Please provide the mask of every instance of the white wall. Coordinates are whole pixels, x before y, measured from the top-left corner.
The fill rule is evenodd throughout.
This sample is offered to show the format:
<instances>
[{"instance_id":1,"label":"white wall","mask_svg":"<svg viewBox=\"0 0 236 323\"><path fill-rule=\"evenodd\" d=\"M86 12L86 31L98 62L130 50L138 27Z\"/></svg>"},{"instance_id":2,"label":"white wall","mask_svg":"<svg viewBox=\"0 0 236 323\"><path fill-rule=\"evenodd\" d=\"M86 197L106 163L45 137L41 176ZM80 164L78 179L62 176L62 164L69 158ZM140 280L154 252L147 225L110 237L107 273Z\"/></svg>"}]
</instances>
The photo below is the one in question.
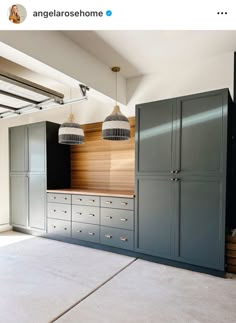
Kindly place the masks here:
<instances>
[{"instance_id":1,"label":"white wall","mask_svg":"<svg viewBox=\"0 0 236 323\"><path fill-rule=\"evenodd\" d=\"M229 88L233 98L233 84L234 56L233 52L213 57L209 59L194 64L186 63L184 66L179 64L177 61L175 65L169 66L163 65L158 74L150 74L127 80L127 101L129 114L135 114L135 104L175 97L202 92L223 88Z\"/></svg>"},{"instance_id":2,"label":"white wall","mask_svg":"<svg viewBox=\"0 0 236 323\"><path fill-rule=\"evenodd\" d=\"M96 58L84 50L71 40L59 31L0 31L0 55L8 59L13 60L17 63L41 73L49 73L49 77L53 75L53 68L75 80L77 80L110 97L115 98L115 76L111 71L110 67L101 62ZM119 87L118 100L124 104L126 103L126 81L123 76L119 72ZM48 66L45 70L43 64ZM60 73L57 73L58 77L60 77Z\"/></svg>"}]
</instances>

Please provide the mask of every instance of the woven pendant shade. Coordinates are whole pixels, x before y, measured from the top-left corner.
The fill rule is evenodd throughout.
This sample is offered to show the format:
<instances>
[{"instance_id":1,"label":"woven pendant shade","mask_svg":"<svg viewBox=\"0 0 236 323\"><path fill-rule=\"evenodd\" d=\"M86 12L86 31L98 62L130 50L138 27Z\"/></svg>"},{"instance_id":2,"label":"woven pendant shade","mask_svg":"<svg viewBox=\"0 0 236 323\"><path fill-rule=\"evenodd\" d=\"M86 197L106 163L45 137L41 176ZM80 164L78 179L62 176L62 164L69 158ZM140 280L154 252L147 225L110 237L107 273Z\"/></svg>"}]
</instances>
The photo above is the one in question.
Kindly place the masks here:
<instances>
[{"instance_id":1,"label":"woven pendant shade","mask_svg":"<svg viewBox=\"0 0 236 323\"><path fill-rule=\"evenodd\" d=\"M84 132L80 125L74 121L75 119L73 114L71 113L68 120L60 126L58 134L58 142L61 144L73 145L82 144L84 143Z\"/></svg>"},{"instance_id":2,"label":"woven pendant shade","mask_svg":"<svg viewBox=\"0 0 236 323\"><path fill-rule=\"evenodd\" d=\"M112 72L116 73L116 104L113 109L112 113L107 117L105 119L102 126L102 138L106 140L120 141L121 140L128 140L130 137L130 126L128 118L123 115L120 110L120 108L117 104L117 74L120 70L120 68L118 67L112 67Z\"/></svg>"},{"instance_id":3,"label":"woven pendant shade","mask_svg":"<svg viewBox=\"0 0 236 323\"><path fill-rule=\"evenodd\" d=\"M122 114L118 105L116 105L113 110L113 111L104 121L102 127L102 138L106 140L112 140L116 141L121 140L128 140L130 137L130 127L129 120Z\"/></svg>"}]
</instances>

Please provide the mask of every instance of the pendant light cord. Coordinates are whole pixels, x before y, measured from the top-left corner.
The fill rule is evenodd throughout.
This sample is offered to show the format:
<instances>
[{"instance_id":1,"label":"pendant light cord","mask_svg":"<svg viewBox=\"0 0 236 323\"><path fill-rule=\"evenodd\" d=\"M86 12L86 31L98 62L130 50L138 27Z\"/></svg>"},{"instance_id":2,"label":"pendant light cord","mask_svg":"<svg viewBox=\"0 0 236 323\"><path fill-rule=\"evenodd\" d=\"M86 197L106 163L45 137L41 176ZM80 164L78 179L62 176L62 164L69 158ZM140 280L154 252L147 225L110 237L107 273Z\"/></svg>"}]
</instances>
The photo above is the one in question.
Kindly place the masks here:
<instances>
[{"instance_id":1,"label":"pendant light cord","mask_svg":"<svg viewBox=\"0 0 236 323\"><path fill-rule=\"evenodd\" d=\"M118 73L116 71L116 107L117 105L117 75Z\"/></svg>"}]
</instances>

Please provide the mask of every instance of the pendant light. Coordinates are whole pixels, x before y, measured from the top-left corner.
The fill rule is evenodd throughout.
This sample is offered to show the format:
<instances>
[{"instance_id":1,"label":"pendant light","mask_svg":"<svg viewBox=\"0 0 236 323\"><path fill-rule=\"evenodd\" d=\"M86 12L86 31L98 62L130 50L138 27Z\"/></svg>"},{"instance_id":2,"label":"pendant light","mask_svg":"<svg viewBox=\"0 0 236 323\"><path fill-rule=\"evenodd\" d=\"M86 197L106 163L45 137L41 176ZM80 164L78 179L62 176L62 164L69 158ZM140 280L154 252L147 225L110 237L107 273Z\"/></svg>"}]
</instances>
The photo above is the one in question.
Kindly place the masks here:
<instances>
[{"instance_id":1,"label":"pendant light","mask_svg":"<svg viewBox=\"0 0 236 323\"><path fill-rule=\"evenodd\" d=\"M117 104L117 74L120 70L120 68L118 67L112 67L112 72L116 73L116 104L113 109L112 113L107 117L105 119L102 126L102 138L106 140L111 140L115 141L124 140L128 140L130 137L130 126L128 118L123 115L120 110L120 108Z\"/></svg>"},{"instance_id":2,"label":"pendant light","mask_svg":"<svg viewBox=\"0 0 236 323\"><path fill-rule=\"evenodd\" d=\"M74 114L72 112L72 106L71 108L71 112L68 119L65 123L62 123L59 129L58 136L58 142L61 144L73 145L82 144L84 143L84 132L82 128L80 126L75 120ZM87 99L86 94L86 90L90 90L86 86L80 85L81 92L83 96L84 97L80 100Z\"/></svg>"},{"instance_id":3,"label":"pendant light","mask_svg":"<svg viewBox=\"0 0 236 323\"><path fill-rule=\"evenodd\" d=\"M82 144L84 143L84 132L83 130L78 123L75 122L75 118L73 113L70 113L68 120L60 126L58 134L58 142L61 144L73 145Z\"/></svg>"}]
</instances>

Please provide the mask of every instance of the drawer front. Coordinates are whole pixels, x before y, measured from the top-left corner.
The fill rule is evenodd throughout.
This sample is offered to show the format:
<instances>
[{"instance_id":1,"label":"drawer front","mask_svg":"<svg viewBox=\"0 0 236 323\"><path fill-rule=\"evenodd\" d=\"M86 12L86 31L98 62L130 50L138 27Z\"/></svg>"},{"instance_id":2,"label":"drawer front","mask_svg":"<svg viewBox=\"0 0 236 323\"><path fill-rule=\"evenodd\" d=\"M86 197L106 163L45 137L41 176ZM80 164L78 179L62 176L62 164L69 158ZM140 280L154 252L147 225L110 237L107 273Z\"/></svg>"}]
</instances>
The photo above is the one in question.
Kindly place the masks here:
<instances>
[{"instance_id":1,"label":"drawer front","mask_svg":"<svg viewBox=\"0 0 236 323\"><path fill-rule=\"evenodd\" d=\"M54 218L63 220L67 220L70 221L71 219L71 205L67 204L52 203L48 203L47 212L47 216L50 218Z\"/></svg>"},{"instance_id":2,"label":"drawer front","mask_svg":"<svg viewBox=\"0 0 236 323\"><path fill-rule=\"evenodd\" d=\"M49 193L48 192L47 197L48 202L59 203L67 204L71 204L71 195L69 194L59 194Z\"/></svg>"},{"instance_id":3,"label":"drawer front","mask_svg":"<svg viewBox=\"0 0 236 323\"><path fill-rule=\"evenodd\" d=\"M133 210L134 208L134 199L123 198L107 197L101 197L101 207L113 208L122 209L126 209Z\"/></svg>"},{"instance_id":4,"label":"drawer front","mask_svg":"<svg viewBox=\"0 0 236 323\"><path fill-rule=\"evenodd\" d=\"M78 205L95 206L100 206L100 197L98 196L80 195L72 195L72 204Z\"/></svg>"},{"instance_id":5,"label":"drawer front","mask_svg":"<svg viewBox=\"0 0 236 323\"><path fill-rule=\"evenodd\" d=\"M98 225L86 224L82 223L72 222L72 238L88 241L98 243L100 242L100 232L99 227Z\"/></svg>"},{"instance_id":6,"label":"drawer front","mask_svg":"<svg viewBox=\"0 0 236 323\"><path fill-rule=\"evenodd\" d=\"M67 237L71 237L71 222L69 221L58 220L52 219L48 219L47 226L47 232L50 234L54 234Z\"/></svg>"},{"instance_id":7,"label":"drawer front","mask_svg":"<svg viewBox=\"0 0 236 323\"><path fill-rule=\"evenodd\" d=\"M119 248L133 250L134 241L133 231L118 229L106 227L101 226L101 235L100 240L102 244L111 246Z\"/></svg>"},{"instance_id":8,"label":"drawer front","mask_svg":"<svg viewBox=\"0 0 236 323\"><path fill-rule=\"evenodd\" d=\"M129 210L112 209L108 208L101 208L101 225L107 226L124 229L133 230L134 228L134 215L133 211Z\"/></svg>"},{"instance_id":9,"label":"drawer front","mask_svg":"<svg viewBox=\"0 0 236 323\"><path fill-rule=\"evenodd\" d=\"M99 208L97 207L84 206L76 205L72 205L72 221L83 222L93 224L99 224Z\"/></svg>"}]
</instances>

